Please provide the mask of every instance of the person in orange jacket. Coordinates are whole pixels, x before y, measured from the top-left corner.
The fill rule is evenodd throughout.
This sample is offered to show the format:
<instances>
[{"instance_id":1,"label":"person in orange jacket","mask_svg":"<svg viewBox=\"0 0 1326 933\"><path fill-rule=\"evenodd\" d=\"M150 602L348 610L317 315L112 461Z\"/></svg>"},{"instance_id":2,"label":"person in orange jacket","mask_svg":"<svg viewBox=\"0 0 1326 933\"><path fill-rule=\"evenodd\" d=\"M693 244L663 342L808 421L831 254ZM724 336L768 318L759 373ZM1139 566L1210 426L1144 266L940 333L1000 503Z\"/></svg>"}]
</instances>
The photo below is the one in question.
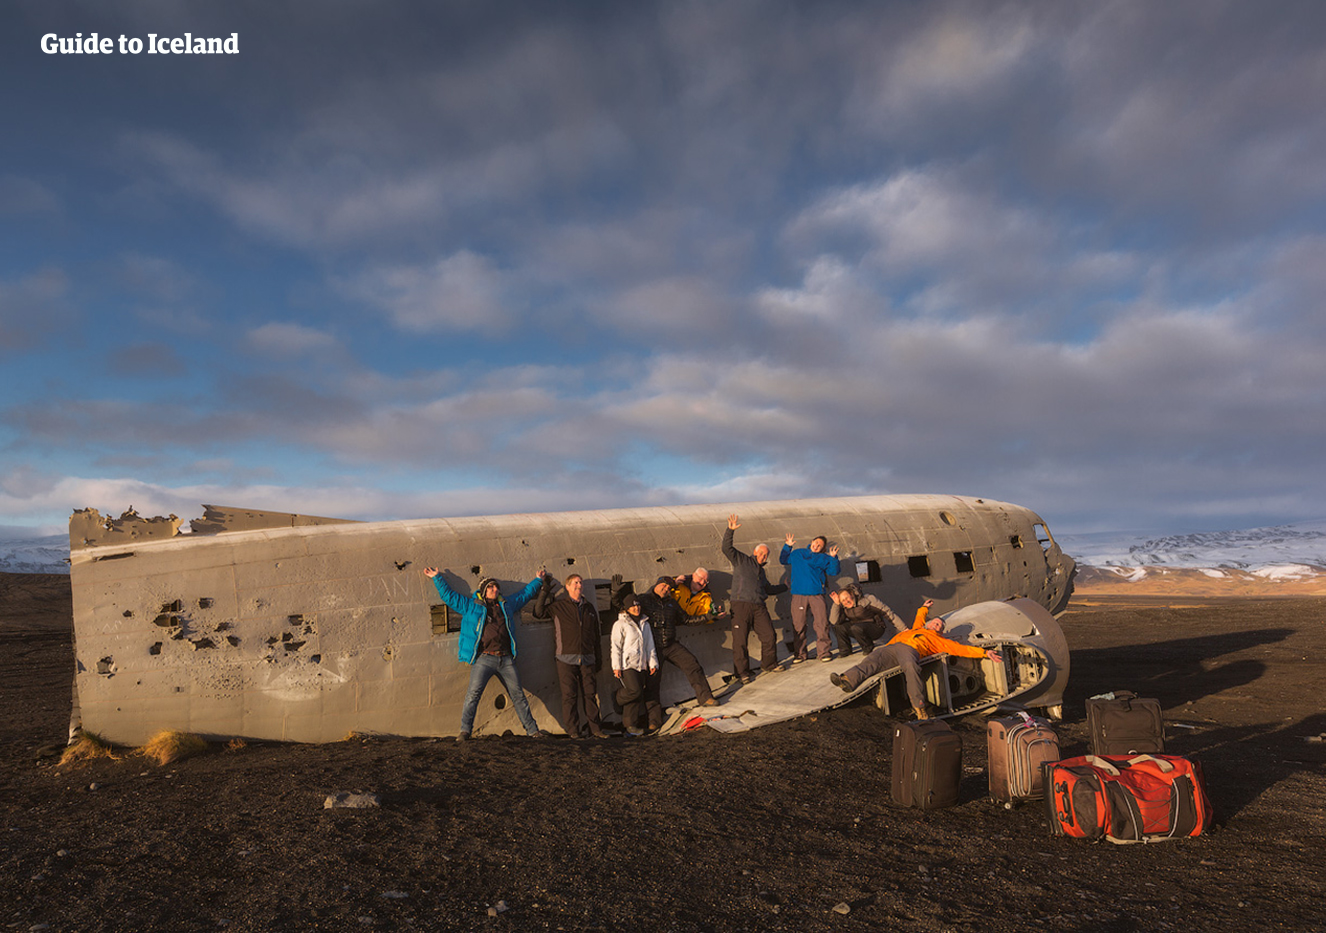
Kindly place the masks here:
<instances>
[{"instance_id":1,"label":"person in orange jacket","mask_svg":"<svg viewBox=\"0 0 1326 933\"><path fill-rule=\"evenodd\" d=\"M926 618L933 601L928 599L918 610L912 627L894 636L886 645L876 648L860 663L840 675L836 673L830 675L830 681L846 692L852 692L871 676L893 667L902 668L909 700L919 720L928 718L924 690L919 673L920 658L940 653L972 658L984 657L996 662L1003 662L998 652L964 644L942 637L945 622L942 617L931 619Z\"/></svg>"}]
</instances>

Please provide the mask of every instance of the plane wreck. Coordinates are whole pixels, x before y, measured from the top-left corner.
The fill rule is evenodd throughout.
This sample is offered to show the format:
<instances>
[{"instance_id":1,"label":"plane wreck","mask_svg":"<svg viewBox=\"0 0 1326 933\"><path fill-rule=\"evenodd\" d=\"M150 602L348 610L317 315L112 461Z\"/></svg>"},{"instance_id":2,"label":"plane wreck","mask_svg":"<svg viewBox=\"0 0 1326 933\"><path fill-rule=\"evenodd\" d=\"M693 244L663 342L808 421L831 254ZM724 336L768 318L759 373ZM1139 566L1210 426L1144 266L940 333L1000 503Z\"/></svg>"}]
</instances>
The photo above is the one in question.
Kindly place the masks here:
<instances>
[{"instance_id":1,"label":"plane wreck","mask_svg":"<svg viewBox=\"0 0 1326 933\"><path fill-rule=\"evenodd\" d=\"M1067 607L1075 568L1036 513L1012 504L964 497L919 495L841 498L382 522L368 522L209 506L185 533L179 518L142 518L131 510L114 520L84 509L71 516L70 537L76 656L76 713L83 727L119 744L140 744L162 728L207 736L310 742L336 741L353 732L416 736L456 735L470 668L457 660L458 617L443 604L422 569L437 565L454 590L471 593L481 578L494 577L509 594L546 568L558 581L575 572L597 598L606 639L613 576L618 575L642 592L658 577L708 568L713 596L725 601L732 575L719 549L728 513L741 514L738 548L824 534L839 548L840 576L908 616L927 597L949 616L951 634L1005 647L1007 671L985 671L944 659L933 690L942 713L958 715L1008 700L1056 711L1067 674L1067 648L1053 616ZM531 604L522 611L517 637L519 674L539 724L554 730L560 703L549 620L534 617ZM731 631L725 624L688 626L679 633L718 691L732 680ZM488 690L475 721L477 734L520 728L504 692ZM665 705L695 694L682 674L668 665L661 689ZM788 629L788 597L769 599L775 626ZM605 711L610 709L610 670L598 682ZM876 689L882 709L890 710L889 678ZM843 702L842 693L835 690L819 708Z\"/></svg>"}]
</instances>

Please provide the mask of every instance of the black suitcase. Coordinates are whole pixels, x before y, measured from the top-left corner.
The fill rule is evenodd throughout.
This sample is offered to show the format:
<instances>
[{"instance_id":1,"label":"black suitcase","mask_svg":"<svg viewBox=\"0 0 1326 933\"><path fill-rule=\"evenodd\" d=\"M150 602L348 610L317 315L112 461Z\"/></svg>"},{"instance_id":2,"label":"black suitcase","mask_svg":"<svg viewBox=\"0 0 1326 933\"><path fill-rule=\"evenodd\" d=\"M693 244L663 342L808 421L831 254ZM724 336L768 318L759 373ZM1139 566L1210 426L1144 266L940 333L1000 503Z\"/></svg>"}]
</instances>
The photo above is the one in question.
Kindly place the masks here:
<instances>
[{"instance_id":1,"label":"black suitcase","mask_svg":"<svg viewBox=\"0 0 1326 933\"><path fill-rule=\"evenodd\" d=\"M1158 700L1139 697L1130 691L1114 691L1112 698L1107 695L1086 700L1086 710L1092 755L1163 754L1165 741L1162 711Z\"/></svg>"},{"instance_id":2,"label":"black suitcase","mask_svg":"<svg viewBox=\"0 0 1326 933\"><path fill-rule=\"evenodd\" d=\"M961 772L962 741L944 721L924 720L901 724L895 728L891 789L893 802L906 806L930 809L952 806L957 802Z\"/></svg>"}]
</instances>

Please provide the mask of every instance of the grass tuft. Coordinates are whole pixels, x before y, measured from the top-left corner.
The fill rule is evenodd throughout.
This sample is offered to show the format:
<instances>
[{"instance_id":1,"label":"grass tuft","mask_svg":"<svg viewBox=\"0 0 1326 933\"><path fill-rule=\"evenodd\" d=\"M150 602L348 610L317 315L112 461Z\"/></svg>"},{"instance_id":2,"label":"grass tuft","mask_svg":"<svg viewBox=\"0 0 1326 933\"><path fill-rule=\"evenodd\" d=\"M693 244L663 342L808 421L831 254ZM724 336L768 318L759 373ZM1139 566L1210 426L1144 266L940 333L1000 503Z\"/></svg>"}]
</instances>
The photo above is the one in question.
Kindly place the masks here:
<instances>
[{"instance_id":1,"label":"grass tuft","mask_svg":"<svg viewBox=\"0 0 1326 933\"><path fill-rule=\"evenodd\" d=\"M247 743L243 738L235 737L230 740L225 746L227 751L236 752L241 750L247 747Z\"/></svg>"},{"instance_id":2,"label":"grass tuft","mask_svg":"<svg viewBox=\"0 0 1326 933\"><path fill-rule=\"evenodd\" d=\"M64 750L59 761L59 766L84 762L102 757L119 760L113 752L112 746L95 733L79 730L78 738Z\"/></svg>"},{"instance_id":3,"label":"grass tuft","mask_svg":"<svg viewBox=\"0 0 1326 933\"><path fill-rule=\"evenodd\" d=\"M162 766L205 751L209 748L207 742L197 735L171 730L163 730L155 735L148 743L138 750L139 754L155 761L158 765Z\"/></svg>"}]
</instances>

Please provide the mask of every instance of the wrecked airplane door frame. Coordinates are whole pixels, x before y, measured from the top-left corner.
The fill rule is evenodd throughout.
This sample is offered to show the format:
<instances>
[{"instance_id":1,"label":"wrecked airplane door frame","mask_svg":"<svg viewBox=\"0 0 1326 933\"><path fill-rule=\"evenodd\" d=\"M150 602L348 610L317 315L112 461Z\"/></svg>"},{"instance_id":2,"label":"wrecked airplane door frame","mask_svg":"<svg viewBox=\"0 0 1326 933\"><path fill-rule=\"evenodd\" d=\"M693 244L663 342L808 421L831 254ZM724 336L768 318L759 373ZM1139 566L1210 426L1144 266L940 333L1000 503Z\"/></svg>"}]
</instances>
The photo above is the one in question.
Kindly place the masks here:
<instances>
[{"instance_id":1,"label":"wrecked airplane door frame","mask_svg":"<svg viewBox=\"0 0 1326 933\"><path fill-rule=\"evenodd\" d=\"M731 576L719 548L728 513L742 516L736 545L747 553L760 542L777 545L788 531L804 541L822 533L839 546L845 574L905 616L928 597L942 610L1023 595L1053 614L1066 608L1075 567L1054 542L1043 519L1027 509L1007 503L953 496L877 496L368 523L209 506L190 534L179 534L180 519L144 519L131 511L114 520L85 509L71 516L71 572L76 640L76 688L83 727L119 744L140 744L161 728L210 736L326 743L356 732L435 737L455 734L471 669L456 658L456 636L423 567L440 565L453 588L471 591L482 576L496 577L507 595L545 566L557 580L578 572L601 598L614 573L639 586L705 566L716 598L725 599ZM555 730L560 701L552 655L551 623L533 619L530 605L517 632L519 672L536 719ZM717 688L732 674L730 633L727 624L681 628L680 634ZM476 734L519 728L503 690L486 691L476 721ZM674 702L693 694L681 672L666 666L663 701ZM771 600L775 625L788 629L788 597ZM611 672L600 676L600 696L610 710ZM612 621L602 612L605 640Z\"/></svg>"}]
</instances>

